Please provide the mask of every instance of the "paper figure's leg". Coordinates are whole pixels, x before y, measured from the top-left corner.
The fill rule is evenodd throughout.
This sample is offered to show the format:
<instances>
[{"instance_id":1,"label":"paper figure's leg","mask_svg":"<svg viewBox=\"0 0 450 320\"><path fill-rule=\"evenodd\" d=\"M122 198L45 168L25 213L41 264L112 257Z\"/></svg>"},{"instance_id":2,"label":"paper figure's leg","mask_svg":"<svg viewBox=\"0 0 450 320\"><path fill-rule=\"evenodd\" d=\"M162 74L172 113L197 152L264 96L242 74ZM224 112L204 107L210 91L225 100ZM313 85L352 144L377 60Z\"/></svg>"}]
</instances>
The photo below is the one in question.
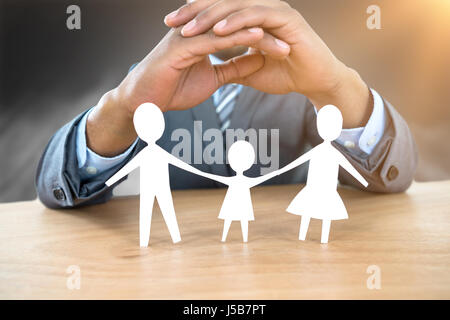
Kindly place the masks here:
<instances>
[{"instance_id":1,"label":"paper figure's leg","mask_svg":"<svg viewBox=\"0 0 450 320\"><path fill-rule=\"evenodd\" d=\"M168 228L170 234L173 242L174 243L181 241L181 238L179 230L175 212L173 204L172 195L170 189L163 188L159 190L156 197L164 219Z\"/></svg>"},{"instance_id":2,"label":"paper figure's leg","mask_svg":"<svg viewBox=\"0 0 450 320\"><path fill-rule=\"evenodd\" d=\"M299 240L305 240L306 238L307 231L309 226L310 218L311 217L306 216L302 216L301 221L299 233Z\"/></svg>"},{"instance_id":3,"label":"paper figure's leg","mask_svg":"<svg viewBox=\"0 0 450 320\"><path fill-rule=\"evenodd\" d=\"M225 242L226 240L229 229L232 222L232 220L230 219L225 219L224 221L224 225L222 238L222 242Z\"/></svg>"},{"instance_id":4,"label":"paper figure's leg","mask_svg":"<svg viewBox=\"0 0 450 320\"><path fill-rule=\"evenodd\" d=\"M323 220L322 223L322 230L321 239L321 243L328 243L329 234L330 230L331 220Z\"/></svg>"},{"instance_id":5,"label":"paper figure's leg","mask_svg":"<svg viewBox=\"0 0 450 320\"><path fill-rule=\"evenodd\" d=\"M140 198L139 226L140 242L140 247L147 247L149 242L151 225L152 214L154 199L154 194L149 194L141 193Z\"/></svg>"},{"instance_id":6,"label":"paper figure's leg","mask_svg":"<svg viewBox=\"0 0 450 320\"><path fill-rule=\"evenodd\" d=\"M241 220L241 227L243 239L243 242L248 242L248 221L246 220Z\"/></svg>"}]
</instances>

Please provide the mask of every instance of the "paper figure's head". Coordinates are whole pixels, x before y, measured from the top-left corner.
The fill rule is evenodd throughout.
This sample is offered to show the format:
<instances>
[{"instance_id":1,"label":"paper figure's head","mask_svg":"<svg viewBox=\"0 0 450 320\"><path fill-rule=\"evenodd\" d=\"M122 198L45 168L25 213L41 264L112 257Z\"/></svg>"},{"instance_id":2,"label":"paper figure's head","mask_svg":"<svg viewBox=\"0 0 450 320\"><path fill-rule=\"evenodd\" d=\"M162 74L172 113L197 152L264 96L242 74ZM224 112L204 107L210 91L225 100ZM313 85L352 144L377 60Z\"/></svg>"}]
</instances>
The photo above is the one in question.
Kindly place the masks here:
<instances>
[{"instance_id":1,"label":"paper figure's head","mask_svg":"<svg viewBox=\"0 0 450 320\"><path fill-rule=\"evenodd\" d=\"M242 173L247 170L251 167L255 159L255 154L253 146L248 142L244 140L240 140L232 144L228 152L228 161L231 167L234 171L238 173Z\"/></svg>"},{"instance_id":2,"label":"paper figure's head","mask_svg":"<svg viewBox=\"0 0 450 320\"><path fill-rule=\"evenodd\" d=\"M317 117L317 127L320 137L326 141L332 141L336 139L340 136L342 130L343 120L342 115L339 109L332 105L326 105L319 110Z\"/></svg>"},{"instance_id":3,"label":"paper figure's head","mask_svg":"<svg viewBox=\"0 0 450 320\"><path fill-rule=\"evenodd\" d=\"M135 129L139 137L144 141L148 143L153 143L157 141L162 135L164 131L165 127L165 122L163 114L159 107L152 103L144 103L139 106L135 111L133 119Z\"/></svg>"}]
</instances>

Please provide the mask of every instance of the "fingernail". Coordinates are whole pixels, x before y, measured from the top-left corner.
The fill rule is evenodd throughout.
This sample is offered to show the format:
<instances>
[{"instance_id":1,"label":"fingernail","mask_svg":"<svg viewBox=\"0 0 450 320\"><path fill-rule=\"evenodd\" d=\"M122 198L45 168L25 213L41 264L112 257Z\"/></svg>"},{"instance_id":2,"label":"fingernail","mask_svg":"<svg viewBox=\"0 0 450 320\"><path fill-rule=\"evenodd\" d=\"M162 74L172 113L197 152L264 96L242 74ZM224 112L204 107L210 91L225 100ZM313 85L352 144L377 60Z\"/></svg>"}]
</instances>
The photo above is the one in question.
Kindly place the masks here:
<instances>
[{"instance_id":1,"label":"fingernail","mask_svg":"<svg viewBox=\"0 0 450 320\"><path fill-rule=\"evenodd\" d=\"M182 28L181 33L184 35L185 32L194 29L194 28L196 24L197 23L195 19L191 21Z\"/></svg>"},{"instance_id":2,"label":"fingernail","mask_svg":"<svg viewBox=\"0 0 450 320\"><path fill-rule=\"evenodd\" d=\"M164 21L165 22L174 18L178 15L178 10L174 11L165 16Z\"/></svg>"},{"instance_id":3,"label":"fingernail","mask_svg":"<svg viewBox=\"0 0 450 320\"><path fill-rule=\"evenodd\" d=\"M247 30L252 33L256 33L260 32L261 28L253 27L255 28L251 28Z\"/></svg>"},{"instance_id":4,"label":"fingernail","mask_svg":"<svg viewBox=\"0 0 450 320\"><path fill-rule=\"evenodd\" d=\"M284 48L285 49L289 48L289 45L285 42L281 40L277 39L275 39L275 43L280 47Z\"/></svg>"},{"instance_id":5,"label":"fingernail","mask_svg":"<svg viewBox=\"0 0 450 320\"><path fill-rule=\"evenodd\" d=\"M222 20L215 25L214 28L217 29L223 29L227 23L227 20L225 19L223 20Z\"/></svg>"}]
</instances>

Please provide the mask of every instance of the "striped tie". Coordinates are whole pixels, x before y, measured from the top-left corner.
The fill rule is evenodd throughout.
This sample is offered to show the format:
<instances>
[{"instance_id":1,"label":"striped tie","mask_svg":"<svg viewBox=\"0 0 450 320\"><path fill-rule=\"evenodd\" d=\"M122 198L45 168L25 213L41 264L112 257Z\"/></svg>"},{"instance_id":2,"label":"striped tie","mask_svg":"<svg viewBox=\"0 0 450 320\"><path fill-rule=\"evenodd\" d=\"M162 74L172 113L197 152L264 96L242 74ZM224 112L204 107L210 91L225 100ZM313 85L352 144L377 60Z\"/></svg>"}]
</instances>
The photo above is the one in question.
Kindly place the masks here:
<instances>
[{"instance_id":1,"label":"striped tie","mask_svg":"<svg viewBox=\"0 0 450 320\"><path fill-rule=\"evenodd\" d=\"M220 88L218 94L216 102L215 100L216 108L216 112L219 118L220 123L221 127L221 131L223 132L229 127L230 123L231 116L236 100L236 98L239 93L241 89L241 85L235 84L226 84Z\"/></svg>"}]
</instances>

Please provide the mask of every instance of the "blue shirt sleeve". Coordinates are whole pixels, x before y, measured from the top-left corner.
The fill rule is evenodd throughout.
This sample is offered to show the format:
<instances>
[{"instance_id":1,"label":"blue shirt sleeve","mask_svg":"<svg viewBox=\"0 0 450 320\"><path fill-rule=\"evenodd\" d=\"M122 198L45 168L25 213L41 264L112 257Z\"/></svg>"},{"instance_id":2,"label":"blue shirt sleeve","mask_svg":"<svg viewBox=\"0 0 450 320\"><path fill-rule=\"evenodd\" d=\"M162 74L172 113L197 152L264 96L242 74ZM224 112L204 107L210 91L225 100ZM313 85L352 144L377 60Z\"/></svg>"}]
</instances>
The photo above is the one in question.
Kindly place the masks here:
<instances>
[{"instance_id":1,"label":"blue shirt sleeve","mask_svg":"<svg viewBox=\"0 0 450 320\"><path fill-rule=\"evenodd\" d=\"M380 95L375 90L371 89L371 93L373 97L374 105L372 113L365 127L347 129L343 129L340 136L336 140L336 142L345 147L351 152L360 155L370 155L381 138L384 133L386 122L386 113L382 99Z\"/></svg>"},{"instance_id":2,"label":"blue shirt sleeve","mask_svg":"<svg viewBox=\"0 0 450 320\"><path fill-rule=\"evenodd\" d=\"M136 144L138 140L137 138L132 145L124 152L114 157L104 157L99 155L87 147L86 138L86 122L89 115L93 108L87 112L80 121L76 129L76 151L79 173L81 182L94 178L104 172L124 161L131 152Z\"/></svg>"}]
</instances>

